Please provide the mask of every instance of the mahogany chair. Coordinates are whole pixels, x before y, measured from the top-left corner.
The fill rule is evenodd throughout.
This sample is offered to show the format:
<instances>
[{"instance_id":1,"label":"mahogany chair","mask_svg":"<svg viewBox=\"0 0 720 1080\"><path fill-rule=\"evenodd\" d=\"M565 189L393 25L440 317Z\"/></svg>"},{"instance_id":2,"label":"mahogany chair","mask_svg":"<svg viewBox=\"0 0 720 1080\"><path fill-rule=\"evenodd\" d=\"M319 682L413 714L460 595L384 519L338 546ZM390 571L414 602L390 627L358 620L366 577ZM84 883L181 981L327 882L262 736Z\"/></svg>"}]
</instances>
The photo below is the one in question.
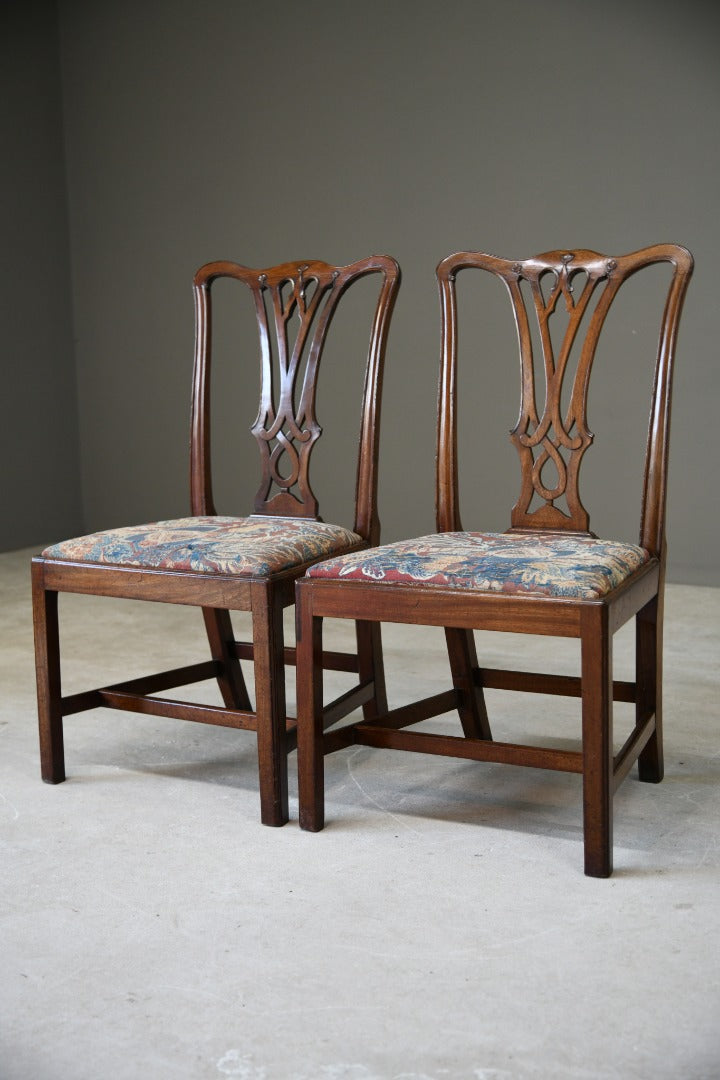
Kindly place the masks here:
<instances>
[{"instance_id":1,"label":"mahogany chair","mask_svg":"<svg viewBox=\"0 0 720 1080\"><path fill-rule=\"evenodd\" d=\"M585 873L603 878L612 872L612 798L636 759L641 781L659 782L663 775L661 724L661 672L666 490L672 373L678 323L693 264L691 255L680 246L660 245L612 259L589 250L555 251L519 263L476 252L450 255L438 267L443 323L437 459L437 534L335 558L315 565L297 585L298 653L298 755L301 827L314 831L324 826L324 755L353 744L582 773L583 782ZM652 396L638 545L595 538L579 495L578 472L581 460L593 438L587 423L588 384L599 335L618 289L635 272L662 261L671 264L672 274L663 315ZM500 277L512 302L521 358L521 402L519 419L510 436L520 456L521 489L507 533L463 532L459 511L457 445L457 273L478 268ZM323 618L327 616L445 627L453 687L429 698L328 732L333 716L323 709L321 658ZM581 698L582 750L573 751L493 741L483 693L485 687ZM580 638L580 677L482 668L478 664L473 629ZM634 681L612 681L612 641L616 630L634 616L636 621L636 669ZM621 749L613 751L612 701L634 702L635 724ZM455 736L402 730L424 720L454 710L458 712L463 734ZM550 322L562 302L567 325L555 344ZM555 484L542 472L548 462L554 463ZM533 319L539 343L533 356Z\"/></svg>"},{"instance_id":2,"label":"mahogany chair","mask_svg":"<svg viewBox=\"0 0 720 1080\"><path fill-rule=\"evenodd\" d=\"M191 517L106 531L52 545L33 561L32 578L42 778L51 784L64 781L63 717L98 706L257 731L262 823L280 826L288 820L287 754L296 744L295 720L286 717L284 663L295 664L295 649L284 649L283 609L294 602L294 581L314 560L376 544L380 536L376 500L380 402L387 332L400 280L398 264L389 257L376 256L339 268L322 262L288 263L259 272L231 262L214 262L202 267L194 277L196 336L191 429ZM65 697L61 692L57 596L62 591L191 605L202 608L212 657L208 661ZM251 517L217 516L212 494L210 426L211 285L218 278L234 279L249 289L258 323L262 397L252 432L260 449L262 476ZM372 324L361 408L354 528L323 523L309 479L309 458L321 431L315 412L316 382L327 334L339 300L356 281L368 275L379 275L378 296ZM372 701L363 689L364 709L369 717L386 708L379 625L357 621L357 654L327 653L322 661L330 667L359 673L362 684L375 687ZM156 696L170 688L216 678L225 705L209 706ZM251 611L253 644L235 642L229 610ZM256 706L253 711L239 660L254 660Z\"/></svg>"}]
</instances>

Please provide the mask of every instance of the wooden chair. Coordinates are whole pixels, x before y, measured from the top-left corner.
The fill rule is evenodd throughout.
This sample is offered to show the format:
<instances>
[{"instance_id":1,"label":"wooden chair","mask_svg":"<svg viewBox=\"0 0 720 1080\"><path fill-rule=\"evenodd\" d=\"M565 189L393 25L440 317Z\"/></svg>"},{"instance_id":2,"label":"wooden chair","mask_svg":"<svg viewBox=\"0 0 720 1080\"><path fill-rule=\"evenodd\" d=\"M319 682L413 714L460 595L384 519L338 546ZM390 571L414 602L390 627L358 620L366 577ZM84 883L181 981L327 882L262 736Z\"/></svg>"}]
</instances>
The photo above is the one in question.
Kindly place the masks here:
<instances>
[{"instance_id":1,"label":"wooden chair","mask_svg":"<svg viewBox=\"0 0 720 1080\"><path fill-rule=\"evenodd\" d=\"M400 280L398 265L390 257L376 256L339 268L322 262L288 263L259 272L227 261L207 264L195 274L196 338L191 427L191 517L113 530L54 544L33 560L32 578L42 778L51 784L64 781L63 716L101 706L257 731L262 822L279 826L288 820L287 753L295 746L295 720L286 718L284 663L294 664L295 649L283 649L283 609L294 602L294 581L314 560L378 543L379 525L376 503L380 399L387 332ZM70 696L61 696L57 595L63 591L183 604L202 607L212 660ZM260 449L262 476L251 517L218 517L211 487L210 419L211 285L219 278L235 279L249 288L256 314L261 356L261 402L252 431ZM361 412L354 529L322 522L308 475L309 458L321 431L315 412L316 381L326 337L339 300L354 282L372 273L381 277L371 332ZM330 667L359 672L363 684L374 684L378 703L385 701L380 638L377 624L357 622L358 655L329 653L323 659ZM216 678L225 706L202 705L155 696L169 688ZM235 642L229 610L252 612L253 644ZM256 708L253 712L238 660L254 660ZM374 704L365 702L367 716L374 715Z\"/></svg>"},{"instance_id":2,"label":"wooden chair","mask_svg":"<svg viewBox=\"0 0 720 1080\"><path fill-rule=\"evenodd\" d=\"M602 878L612 871L612 795L637 758L641 780L658 783L663 775L661 728L661 670L666 488L672 371L679 317L693 264L691 255L681 247L660 244L623 257L609 258L588 250L554 251L520 263L478 253L457 253L438 266L443 326L437 461L437 534L319 562L297 585L298 653L298 765L300 773L300 824L307 830L320 830L324 825L323 755L353 744L582 773L583 779L585 874ZM593 438L586 421L588 384L598 339L609 308L620 286L637 271L662 261L672 265L672 277L664 309L652 398L638 545L596 539L577 487L579 463ZM506 534L463 532L459 514L457 447L457 325L456 274L471 268L486 270L504 281L514 312L521 357L521 403L519 419L510 436L520 456L522 487ZM321 624L325 616L445 627L454 688L416 703L324 733L333 715L322 707ZM492 738L483 695L484 687L580 697L582 710L582 752L496 742ZM581 677L486 669L478 666L473 628L581 639ZM612 680L612 639L618 627L636 616L636 674L634 682ZM635 726L619 752L613 754L612 701L635 702ZM404 731L406 727L457 708L463 736ZM562 302L567 326L555 348L549 322ZM546 487L542 468L552 460L558 482ZM533 358L533 312L540 346ZM544 404L535 394L544 370ZM570 379L573 345L579 359Z\"/></svg>"}]
</instances>

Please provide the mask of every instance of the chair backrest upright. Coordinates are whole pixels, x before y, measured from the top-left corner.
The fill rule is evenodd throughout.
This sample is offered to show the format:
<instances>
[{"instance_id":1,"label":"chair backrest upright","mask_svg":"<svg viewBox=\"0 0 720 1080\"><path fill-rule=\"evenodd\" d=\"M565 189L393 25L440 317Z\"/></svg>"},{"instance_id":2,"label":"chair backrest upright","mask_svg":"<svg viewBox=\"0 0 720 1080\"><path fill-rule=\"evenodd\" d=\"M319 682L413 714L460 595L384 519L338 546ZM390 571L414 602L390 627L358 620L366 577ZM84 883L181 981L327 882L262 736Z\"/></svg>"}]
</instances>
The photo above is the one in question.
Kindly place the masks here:
<instances>
[{"instance_id":1,"label":"chair backrest upright","mask_svg":"<svg viewBox=\"0 0 720 1080\"><path fill-rule=\"evenodd\" d=\"M193 515L215 514L211 475L210 392L212 328L211 286L219 278L237 279L250 289L254 303L260 347L261 387L258 414L251 428L260 450L262 477L254 501L253 513L318 519L318 501L309 482L309 461L314 446L322 431L315 412L317 378L328 331L340 299L352 284L369 274L380 273L382 280L374 315L367 360L361 418L354 529L369 541L377 542L379 527L376 506L380 400L387 333L400 279L398 263L386 256L375 256L338 268L323 262L291 262L258 271L232 262L212 262L200 268L194 278L196 328L191 431L191 505Z\"/></svg>"},{"instance_id":2,"label":"chair backrest upright","mask_svg":"<svg viewBox=\"0 0 720 1080\"><path fill-rule=\"evenodd\" d=\"M663 551L673 359L680 313L693 266L691 253L677 245L657 245L623 256L606 256L590 250L556 250L519 262L477 252L460 252L441 261L437 271L442 307L442 358L439 404L436 506L438 531L460 531L457 436L457 302L455 282L457 273L470 267L487 271L503 280L512 304L520 355L521 390L519 418L510 435L520 458L521 491L511 513L511 529L589 532L589 515L580 498L579 477L581 459L594 438L587 421L588 386L599 337L612 302L623 283L639 270L656 263L669 262L673 269L664 309L655 370L645 466L639 543L657 556ZM564 327L553 336L551 318L560 315L564 305ZM544 400L539 396L537 382L544 381Z\"/></svg>"}]
</instances>

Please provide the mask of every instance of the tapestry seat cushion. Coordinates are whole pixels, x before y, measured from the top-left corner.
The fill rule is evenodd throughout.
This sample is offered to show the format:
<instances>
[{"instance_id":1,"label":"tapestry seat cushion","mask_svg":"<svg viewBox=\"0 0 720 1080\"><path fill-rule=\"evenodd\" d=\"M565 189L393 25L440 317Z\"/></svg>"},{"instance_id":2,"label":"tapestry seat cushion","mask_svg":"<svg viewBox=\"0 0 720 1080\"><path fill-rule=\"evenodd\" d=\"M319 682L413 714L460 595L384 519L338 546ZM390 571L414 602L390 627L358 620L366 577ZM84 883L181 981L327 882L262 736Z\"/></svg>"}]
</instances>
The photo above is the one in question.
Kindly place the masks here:
<instances>
[{"instance_id":1,"label":"tapestry seat cushion","mask_svg":"<svg viewBox=\"0 0 720 1080\"><path fill-rule=\"evenodd\" d=\"M331 559L309 568L307 577L393 584L419 584L505 594L594 599L605 596L651 558L645 549L625 543L557 533L502 533L456 532L437 534L399 542Z\"/></svg>"},{"instance_id":2,"label":"tapestry seat cushion","mask_svg":"<svg viewBox=\"0 0 720 1080\"><path fill-rule=\"evenodd\" d=\"M73 562L244 576L265 576L294 568L353 549L364 542L361 536L341 526L305 519L259 515L243 518L212 516L190 517L104 531L60 542L45 549L42 557Z\"/></svg>"}]
</instances>

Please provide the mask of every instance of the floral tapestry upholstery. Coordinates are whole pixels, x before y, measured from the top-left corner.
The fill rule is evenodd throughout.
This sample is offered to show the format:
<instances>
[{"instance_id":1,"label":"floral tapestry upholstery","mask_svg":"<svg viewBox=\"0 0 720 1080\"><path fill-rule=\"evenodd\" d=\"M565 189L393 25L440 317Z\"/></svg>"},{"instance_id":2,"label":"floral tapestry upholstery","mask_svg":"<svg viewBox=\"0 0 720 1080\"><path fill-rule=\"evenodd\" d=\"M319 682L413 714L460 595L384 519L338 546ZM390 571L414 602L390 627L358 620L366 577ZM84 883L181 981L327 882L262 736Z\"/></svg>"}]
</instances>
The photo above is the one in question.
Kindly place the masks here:
<instances>
[{"instance_id":1,"label":"floral tapestry upholstery","mask_svg":"<svg viewBox=\"0 0 720 1080\"><path fill-rule=\"evenodd\" d=\"M364 542L359 535L343 527L311 520L285 517L257 516L243 518L206 516L184 518L98 532L52 545L43 551L43 557L84 563L247 576L266 576L293 568L355 548Z\"/></svg>"},{"instance_id":2,"label":"floral tapestry upholstery","mask_svg":"<svg viewBox=\"0 0 720 1080\"><path fill-rule=\"evenodd\" d=\"M457 532L437 534L399 542L332 559L310 568L306 576L394 584L420 584L506 594L593 599L605 596L651 558L645 549L622 542L600 540L584 536L541 533L493 533Z\"/></svg>"}]
</instances>

